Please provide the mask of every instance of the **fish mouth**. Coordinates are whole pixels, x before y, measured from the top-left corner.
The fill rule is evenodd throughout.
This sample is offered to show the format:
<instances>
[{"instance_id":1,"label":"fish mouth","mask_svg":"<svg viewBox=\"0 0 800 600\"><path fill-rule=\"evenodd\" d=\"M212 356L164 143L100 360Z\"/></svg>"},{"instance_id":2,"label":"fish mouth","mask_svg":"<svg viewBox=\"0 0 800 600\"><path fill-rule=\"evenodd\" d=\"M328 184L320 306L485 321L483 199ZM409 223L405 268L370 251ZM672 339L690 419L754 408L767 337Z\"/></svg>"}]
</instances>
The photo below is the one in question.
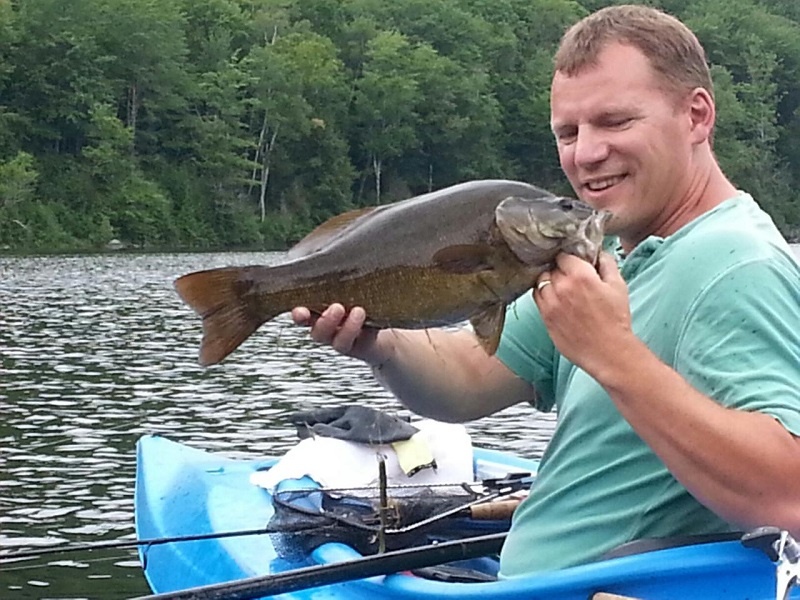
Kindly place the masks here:
<instances>
[{"instance_id":1,"label":"fish mouth","mask_svg":"<svg viewBox=\"0 0 800 600\"><path fill-rule=\"evenodd\" d=\"M572 249L566 248L565 249L596 266L603 244L603 240L607 225L613 216L611 212L605 210L601 210L596 212L590 217L581 222L579 235L576 243Z\"/></svg>"},{"instance_id":2,"label":"fish mouth","mask_svg":"<svg viewBox=\"0 0 800 600\"><path fill-rule=\"evenodd\" d=\"M534 202L519 198L507 198L496 210L496 222L507 244L520 261L527 264L550 261L560 251L566 251L594 263L602 243L604 227L609 217L608 211L597 211L585 202L569 198L553 198Z\"/></svg>"}]
</instances>

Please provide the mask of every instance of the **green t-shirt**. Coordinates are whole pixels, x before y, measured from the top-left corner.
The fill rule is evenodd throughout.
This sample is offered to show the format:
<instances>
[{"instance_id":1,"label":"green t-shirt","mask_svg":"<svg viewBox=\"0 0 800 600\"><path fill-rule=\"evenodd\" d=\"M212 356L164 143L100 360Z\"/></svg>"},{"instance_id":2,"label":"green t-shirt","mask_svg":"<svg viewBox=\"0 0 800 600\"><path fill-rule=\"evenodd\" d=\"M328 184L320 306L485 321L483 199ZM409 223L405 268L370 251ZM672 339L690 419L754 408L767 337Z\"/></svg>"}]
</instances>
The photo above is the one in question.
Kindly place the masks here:
<instances>
[{"instance_id":1,"label":"green t-shirt","mask_svg":"<svg viewBox=\"0 0 800 600\"><path fill-rule=\"evenodd\" d=\"M666 238L649 237L619 263L628 286L634 331L660 359L678 371L692 386L725 406L772 415L795 435L800 435L800 267L770 219L747 194L740 193ZM529 496L517 510L501 558L501 576L509 577L590 562L620 544L642 538L722 532L736 529L695 500L624 420L602 386L558 353L544 328L531 294L526 294L508 309L506 325L497 356L514 372L537 389L537 409L558 411L558 423Z\"/></svg>"}]
</instances>

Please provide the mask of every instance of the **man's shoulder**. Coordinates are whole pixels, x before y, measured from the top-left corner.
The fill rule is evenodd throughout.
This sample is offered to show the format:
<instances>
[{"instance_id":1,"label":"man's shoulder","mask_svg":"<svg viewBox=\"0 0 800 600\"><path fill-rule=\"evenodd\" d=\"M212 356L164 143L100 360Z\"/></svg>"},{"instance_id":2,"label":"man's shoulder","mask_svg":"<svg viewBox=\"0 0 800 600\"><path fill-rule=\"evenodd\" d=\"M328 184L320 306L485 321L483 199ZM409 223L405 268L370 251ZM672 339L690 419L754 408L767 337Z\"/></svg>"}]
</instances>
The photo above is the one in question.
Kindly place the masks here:
<instances>
[{"instance_id":1,"label":"man's shoulder","mask_svg":"<svg viewBox=\"0 0 800 600\"><path fill-rule=\"evenodd\" d=\"M683 290L694 295L691 306L700 314L723 312L730 320L741 319L743 314L753 314L769 310L776 314L780 313L793 320L797 319L796 299L800 291L800 266L790 247L770 218L749 196L744 195L699 223L674 245L672 259L687 266L683 278ZM718 314L715 319L724 318Z\"/></svg>"},{"instance_id":2,"label":"man's shoulder","mask_svg":"<svg viewBox=\"0 0 800 600\"><path fill-rule=\"evenodd\" d=\"M672 239L669 250L672 258L682 260L697 268L704 266L718 272L748 263L757 262L784 262L791 257L791 250L768 214L747 194L742 194L725 202L700 218Z\"/></svg>"},{"instance_id":3,"label":"man's shoulder","mask_svg":"<svg viewBox=\"0 0 800 600\"><path fill-rule=\"evenodd\" d=\"M713 311L728 310L732 305L738 310L761 310L764 304L782 298L796 297L800 292L800 267L790 248L768 216L749 197L740 203L730 203L720 211L705 215L688 227L674 235L663 240L648 263L646 273L632 287L644 297L650 298L654 289L660 290L660 299L670 298L665 309L684 319L706 305Z\"/></svg>"}]
</instances>

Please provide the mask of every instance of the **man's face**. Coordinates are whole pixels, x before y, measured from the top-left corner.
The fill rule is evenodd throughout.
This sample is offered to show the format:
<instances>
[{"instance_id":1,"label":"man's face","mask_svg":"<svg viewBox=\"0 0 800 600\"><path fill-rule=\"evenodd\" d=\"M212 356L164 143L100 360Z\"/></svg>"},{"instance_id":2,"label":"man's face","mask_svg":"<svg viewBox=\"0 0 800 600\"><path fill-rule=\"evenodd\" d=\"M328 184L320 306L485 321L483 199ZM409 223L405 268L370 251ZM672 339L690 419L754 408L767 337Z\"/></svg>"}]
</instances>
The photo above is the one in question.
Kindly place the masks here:
<instances>
[{"instance_id":1,"label":"man's face","mask_svg":"<svg viewBox=\"0 0 800 600\"><path fill-rule=\"evenodd\" d=\"M597 64L572 77L557 72L553 79L551 93L551 124L556 138L561 166L579 198L596 208L608 210L614 215L607 229L632 246L651 234L659 234L669 223L691 184L692 126L689 103L680 103L660 87L649 62L639 50L627 45L611 44L600 53Z\"/></svg>"}]
</instances>

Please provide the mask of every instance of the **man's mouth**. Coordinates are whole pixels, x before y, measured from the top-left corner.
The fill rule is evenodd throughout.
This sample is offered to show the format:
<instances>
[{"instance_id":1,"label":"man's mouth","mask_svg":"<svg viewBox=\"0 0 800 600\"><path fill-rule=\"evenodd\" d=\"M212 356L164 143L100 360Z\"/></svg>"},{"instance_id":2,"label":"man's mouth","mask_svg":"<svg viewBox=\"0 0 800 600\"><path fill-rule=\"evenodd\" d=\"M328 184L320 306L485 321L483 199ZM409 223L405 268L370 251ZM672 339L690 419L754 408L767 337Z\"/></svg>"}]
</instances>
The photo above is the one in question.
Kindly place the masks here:
<instances>
[{"instance_id":1,"label":"man's mouth","mask_svg":"<svg viewBox=\"0 0 800 600\"><path fill-rule=\"evenodd\" d=\"M583 184L590 192L601 192L621 182L625 177L621 175L614 176L588 181Z\"/></svg>"}]
</instances>

